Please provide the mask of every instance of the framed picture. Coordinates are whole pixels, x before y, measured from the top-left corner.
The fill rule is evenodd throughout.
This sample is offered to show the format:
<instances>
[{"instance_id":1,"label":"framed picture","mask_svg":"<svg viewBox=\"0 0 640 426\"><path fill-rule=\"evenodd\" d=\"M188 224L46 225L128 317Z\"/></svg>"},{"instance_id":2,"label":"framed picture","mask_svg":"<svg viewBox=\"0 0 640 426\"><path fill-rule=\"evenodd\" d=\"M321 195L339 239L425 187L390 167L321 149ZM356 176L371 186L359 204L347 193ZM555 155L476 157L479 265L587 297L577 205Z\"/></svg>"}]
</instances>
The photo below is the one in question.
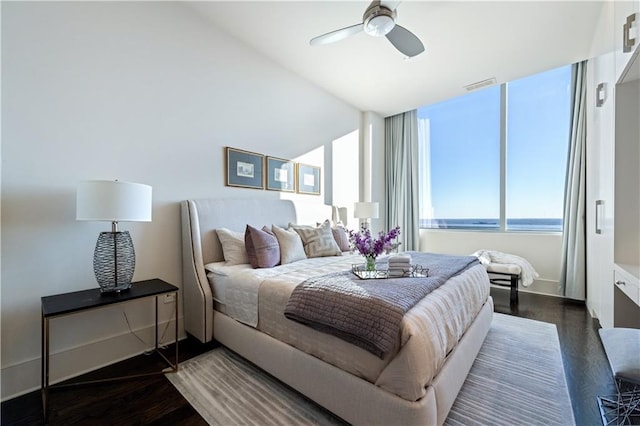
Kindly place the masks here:
<instances>
[{"instance_id":1,"label":"framed picture","mask_svg":"<svg viewBox=\"0 0 640 426\"><path fill-rule=\"evenodd\" d=\"M321 173L320 167L298 163L297 168L297 193L307 194L320 195L320 183Z\"/></svg>"},{"instance_id":2,"label":"framed picture","mask_svg":"<svg viewBox=\"0 0 640 426\"><path fill-rule=\"evenodd\" d=\"M295 163L291 161L274 157L266 156L266 189L289 192L295 192Z\"/></svg>"},{"instance_id":3,"label":"framed picture","mask_svg":"<svg viewBox=\"0 0 640 426\"><path fill-rule=\"evenodd\" d=\"M264 189L264 174L263 170L264 160L264 155L232 148L226 146L225 150L226 156L226 185L231 186L260 189Z\"/></svg>"}]
</instances>

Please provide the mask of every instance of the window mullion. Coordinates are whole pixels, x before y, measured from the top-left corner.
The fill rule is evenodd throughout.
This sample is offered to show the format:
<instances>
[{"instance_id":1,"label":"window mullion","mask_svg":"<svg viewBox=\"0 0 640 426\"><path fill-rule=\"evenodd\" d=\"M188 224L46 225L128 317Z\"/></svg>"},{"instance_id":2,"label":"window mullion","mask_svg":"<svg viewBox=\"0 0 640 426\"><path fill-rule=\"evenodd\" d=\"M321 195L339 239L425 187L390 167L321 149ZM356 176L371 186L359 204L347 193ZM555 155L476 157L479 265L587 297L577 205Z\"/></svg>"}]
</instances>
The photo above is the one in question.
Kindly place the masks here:
<instances>
[{"instance_id":1,"label":"window mullion","mask_svg":"<svg viewBox=\"0 0 640 426\"><path fill-rule=\"evenodd\" d=\"M501 231L506 231L506 174L507 144L507 84L503 83L500 88L500 213L499 222Z\"/></svg>"}]
</instances>

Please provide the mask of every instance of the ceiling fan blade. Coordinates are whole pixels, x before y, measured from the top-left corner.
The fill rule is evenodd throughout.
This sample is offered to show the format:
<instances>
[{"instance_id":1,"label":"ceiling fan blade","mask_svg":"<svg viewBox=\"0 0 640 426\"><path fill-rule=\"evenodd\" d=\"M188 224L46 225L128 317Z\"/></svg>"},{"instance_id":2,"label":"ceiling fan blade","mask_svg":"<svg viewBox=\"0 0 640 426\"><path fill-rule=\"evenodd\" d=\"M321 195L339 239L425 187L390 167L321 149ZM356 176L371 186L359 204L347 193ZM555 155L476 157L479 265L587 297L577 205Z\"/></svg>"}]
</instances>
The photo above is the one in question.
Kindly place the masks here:
<instances>
[{"instance_id":1,"label":"ceiling fan blade","mask_svg":"<svg viewBox=\"0 0 640 426\"><path fill-rule=\"evenodd\" d=\"M364 24L360 23L355 25L344 28L337 30L315 37L310 40L310 45L314 45L327 44L335 42L346 38L356 34L363 30L363 25Z\"/></svg>"},{"instance_id":2,"label":"ceiling fan blade","mask_svg":"<svg viewBox=\"0 0 640 426\"><path fill-rule=\"evenodd\" d=\"M418 37L408 30L396 24L392 30L386 35L387 39L393 44L395 48L408 57L413 57L418 55L424 51L425 49Z\"/></svg>"},{"instance_id":3,"label":"ceiling fan blade","mask_svg":"<svg viewBox=\"0 0 640 426\"><path fill-rule=\"evenodd\" d=\"M394 10L396 9L401 2L401 1L384 0L380 0L380 5L385 7L393 11Z\"/></svg>"}]
</instances>

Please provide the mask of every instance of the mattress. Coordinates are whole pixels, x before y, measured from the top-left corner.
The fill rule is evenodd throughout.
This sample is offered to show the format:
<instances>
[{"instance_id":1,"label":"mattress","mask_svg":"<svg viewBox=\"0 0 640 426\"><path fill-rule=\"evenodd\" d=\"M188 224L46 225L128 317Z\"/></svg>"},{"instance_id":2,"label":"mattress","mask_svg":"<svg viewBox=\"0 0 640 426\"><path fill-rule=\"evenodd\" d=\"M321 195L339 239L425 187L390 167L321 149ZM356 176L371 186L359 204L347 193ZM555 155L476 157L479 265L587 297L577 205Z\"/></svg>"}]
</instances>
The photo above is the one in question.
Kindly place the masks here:
<instances>
[{"instance_id":1,"label":"mattress","mask_svg":"<svg viewBox=\"0 0 640 426\"><path fill-rule=\"evenodd\" d=\"M277 339L410 401L417 401L425 395L426 388L436 376L451 351L465 332L489 297L489 279L483 266L478 265L453 278L419 302L405 314L402 322L400 339L396 348L382 359L367 351L331 335L320 332L288 319L284 315L284 310L291 293L297 285L310 277L350 269L352 264L361 262L362 257L357 254L331 257L312 258L267 269L253 269L248 265L226 266L222 263L207 265L208 275L218 310Z\"/></svg>"}]
</instances>

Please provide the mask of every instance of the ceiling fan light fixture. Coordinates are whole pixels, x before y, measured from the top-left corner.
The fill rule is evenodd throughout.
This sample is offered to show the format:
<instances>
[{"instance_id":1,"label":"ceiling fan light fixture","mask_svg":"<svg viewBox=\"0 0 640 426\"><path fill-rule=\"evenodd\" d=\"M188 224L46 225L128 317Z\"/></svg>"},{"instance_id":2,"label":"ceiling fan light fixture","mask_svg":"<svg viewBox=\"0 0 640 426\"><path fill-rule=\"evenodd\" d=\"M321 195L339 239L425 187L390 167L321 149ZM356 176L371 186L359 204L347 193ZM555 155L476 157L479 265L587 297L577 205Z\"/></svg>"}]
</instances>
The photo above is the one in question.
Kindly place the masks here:
<instances>
[{"instance_id":1,"label":"ceiling fan light fixture","mask_svg":"<svg viewBox=\"0 0 640 426\"><path fill-rule=\"evenodd\" d=\"M369 35L376 37L381 37L386 35L392 30L395 25L394 19L390 16L385 14L381 14L370 18L366 21L364 27L364 31Z\"/></svg>"}]
</instances>

